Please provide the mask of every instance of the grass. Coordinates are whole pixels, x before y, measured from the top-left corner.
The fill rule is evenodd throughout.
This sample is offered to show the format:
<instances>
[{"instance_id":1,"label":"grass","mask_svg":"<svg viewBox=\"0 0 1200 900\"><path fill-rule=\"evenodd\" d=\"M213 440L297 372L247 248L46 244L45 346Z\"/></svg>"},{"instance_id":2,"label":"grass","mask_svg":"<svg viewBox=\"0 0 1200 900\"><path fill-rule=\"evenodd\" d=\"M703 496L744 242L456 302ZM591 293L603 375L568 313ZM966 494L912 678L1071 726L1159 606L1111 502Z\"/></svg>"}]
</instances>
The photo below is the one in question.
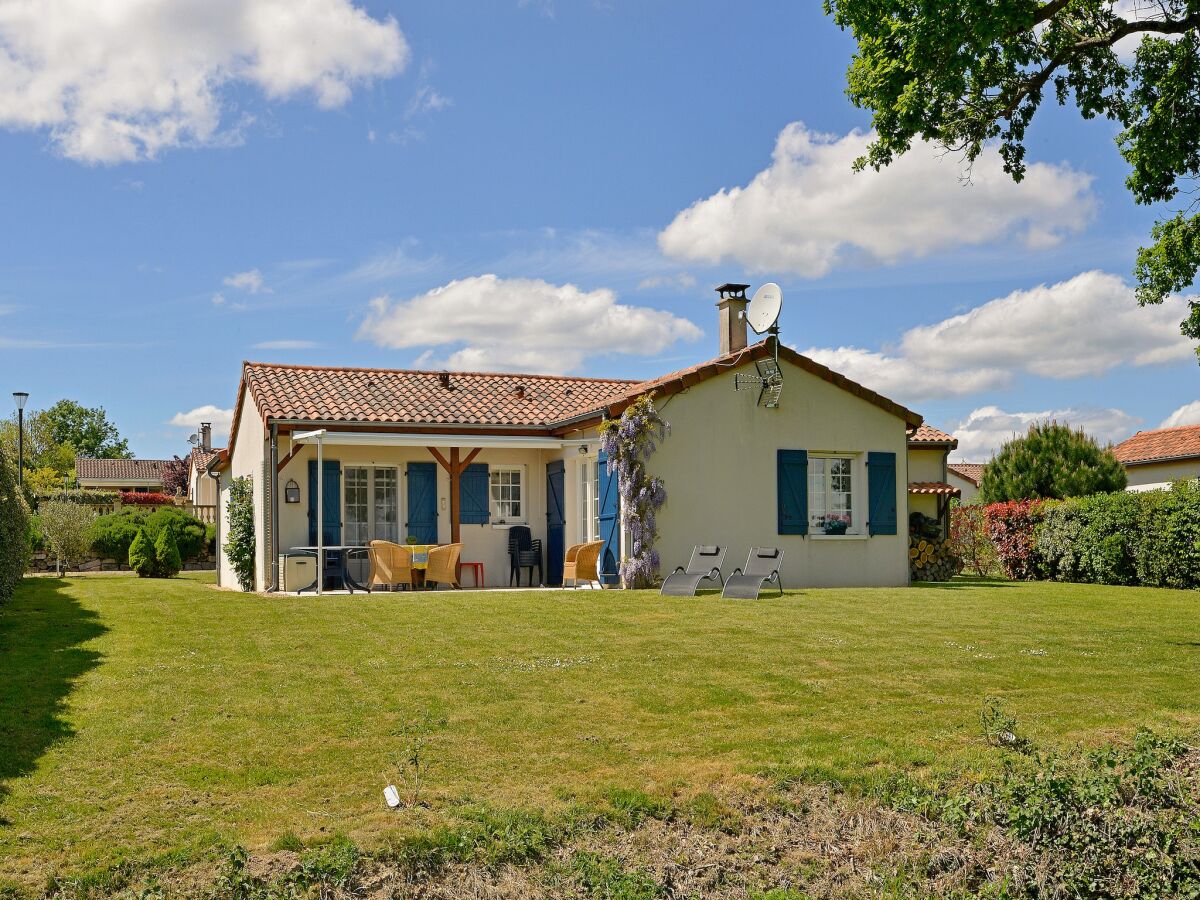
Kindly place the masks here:
<instances>
[{"instance_id":1,"label":"grass","mask_svg":"<svg viewBox=\"0 0 1200 900\"><path fill-rule=\"evenodd\" d=\"M477 828L514 834L532 846L543 840L539 815L560 815L574 800L603 804L618 822L662 815L664 795L687 793L689 816L719 824L732 816L707 790L754 773L873 781L889 774L972 770L992 765L980 738L980 709L988 696L1001 696L1032 738L1059 745L1128 738L1138 725L1191 729L1200 724L1200 597L1191 592L963 580L904 589L810 590L756 603L668 599L652 593L557 592L264 598L214 590L193 575L168 582L111 577L26 580L0 616L0 883L43 884L50 875L98 871L149 858L181 861L217 845L291 849L349 838L364 847L394 841L397 829L444 825L452 809L524 810L523 819L479 818ZM601 859L585 859L580 870L601 896L611 881L637 896L642 882ZM414 803L400 814L384 809L381 790L396 782Z\"/></svg>"}]
</instances>

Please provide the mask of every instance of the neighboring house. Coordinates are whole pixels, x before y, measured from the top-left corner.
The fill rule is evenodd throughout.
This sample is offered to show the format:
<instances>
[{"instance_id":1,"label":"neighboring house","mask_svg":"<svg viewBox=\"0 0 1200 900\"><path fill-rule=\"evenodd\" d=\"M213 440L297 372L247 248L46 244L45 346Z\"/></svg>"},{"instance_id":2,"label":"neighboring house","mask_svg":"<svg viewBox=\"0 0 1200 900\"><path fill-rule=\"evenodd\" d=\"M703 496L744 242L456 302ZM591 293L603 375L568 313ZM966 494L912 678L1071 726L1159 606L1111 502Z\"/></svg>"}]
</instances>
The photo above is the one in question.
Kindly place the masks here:
<instances>
[{"instance_id":1,"label":"neighboring house","mask_svg":"<svg viewBox=\"0 0 1200 900\"><path fill-rule=\"evenodd\" d=\"M972 503L978 495L983 472L984 464L957 462L950 462L948 466L948 482L959 489L962 503Z\"/></svg>"},{"instance_id":2,"label":"neighboring house","mask_svg":"<svg viewBox=\"0 0 1200 900\"><path fill-rule=\"evenodd\" d=\"M83 488L142 493L163 491L163 470L167 460L129 459L100 459L76 457L76 483Z\"/></svg>"},{"instance_id":3,"label":"neighboring house","mask_svg":"<svg viewBox=\"0 0 1200 900\"><path fill-rule=\"evenodd\" d=\"M220 448L213 448L211 439L212 429L211 423L201 423L198 435L198 446L194 447L189 456L189 477L188 498L194 506L203 507L215 506L217 502L217 493L215 481L208 476L208 465L220 454Z\"/></svg>"},{"instance_id":4,"label":"neighboring house","mask_svg":"<svg viewBox=\"0 0 1200 900\"><path fill-rule=\"evenodd\" d=\"M496 373L465 373L243 363L228 447L208 467L219 478L218 547L227 529L227 499L233 477L252 478L259 591L279 587L281 552L317 542L317 484L322 484L323 536L326 545L361 545L372 539L463 542L462 560L485 563L487 585L508 585L507 528L525 523L546 546L546 584L560 584L564 547L591 539L604 541L600 570L612 584L626 546L615 474L610 475L596 436L602 419L617 417L639 397L650 392L672 431L648 462L649 473L664 478L668 498L657 518L663 572L686 562L695 544L727 545L726 573L743 564L751 546L781 546L786 552L782 579L788 587L831 585L903 585L908 583L909 433L919 434L920 416L771 339L746 347L744 285L724 285L720 304L720 354L710 361L649 381ZM753 376L777 354L784 383L778 409L761 405L759 388L735 391L735 374ZM954 439L937 432L936 440L918 441L915 449L943 460L920 479L945 483L944 458ZM218 577L224 586L238 584L222 549ZM324 466L318 479L318 443Z\"/></svg>"},{"instance_id":5,"label":"neighboring house","mask_svg":"<svg viewBox=\"0 0 1200 900\"><path fill-rule=\"evenodd\" d=\"M1128 478L1127 490L1142 491L1168 487L1175 480L1200 477L1200 424L1139 432L1112 448L1112 452L1125 467Z\"/></svg>"},{"instance_id":6,"label":"neighboring house","mask_svg":"<svg viewBox=\"0 0 1200 900\"><path fill-rule=\"evenodd\" d=\"M908 499L909 514L919 512L941 521L944 534L949 534L949 501L960 494L960 489L950 483L947 459L950 451L957 448L958 443L956 438L930 426L924 424L909 430L907 442L909 466Z\"/></svg>"}]
</instances>

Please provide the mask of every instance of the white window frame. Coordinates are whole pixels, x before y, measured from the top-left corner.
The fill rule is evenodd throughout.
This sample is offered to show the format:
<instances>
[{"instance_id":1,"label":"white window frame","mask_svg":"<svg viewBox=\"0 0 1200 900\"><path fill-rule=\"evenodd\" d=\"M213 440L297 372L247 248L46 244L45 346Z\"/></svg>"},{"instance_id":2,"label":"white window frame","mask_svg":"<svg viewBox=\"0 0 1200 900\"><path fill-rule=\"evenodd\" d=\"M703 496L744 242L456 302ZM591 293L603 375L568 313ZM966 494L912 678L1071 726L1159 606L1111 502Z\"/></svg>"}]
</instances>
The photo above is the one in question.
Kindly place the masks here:
<instances>
[{"instance_id":1,"label":"white window frame","mask_svg":"<svg viewBox=\"0 0 1200 900\"><path fill-rule=\"evenodd\" d=\"M488 476L488 494L489 518L493 527L506 528L515 525L527 525L529 516L529 484L525 465L498 465L490 464ZM501 515L500 502L512 502L499 500L494 492L493 478L504 474L517 474L519 479L517 486L519 491L517 499L521 508L521 514L514 517Z\"/></svg>"},{"instance_id":2,"label":"white window frame","mask_svg":"<svg viewBox=\"0 0 1200 900\"><path fill-rule=\"evenodd\" d=\"M579 467L579 543L599 540L599 509L600 505L599 486L599 464L598 457L587 457L582 460Z\"/></svg>"},{"instance_id":3,"label":"white window frame","mask_svg":"<svg viewBox=\"0 0 1200 900\"><path fill-rule=\"evenodd\" d=\"M348 474L349 470L362 470L366 472L366 540L360 543L364 545L371 540L382 539L400 543L402 501L400 469L396 466L379 466L368 464L343 464L341 503L343 541L348 544L360 542L351 542L347 533L349 527ZM376 489L376 473L382 470L390 470L394 473L396 510L395 534L391 537L381 536L377 519L375 495Z\"/></svg>"},{"instance_id":4,"label":"white window frame","mask_svg":"<svg viewBox=\"0 0 1200 900\"><path fill-rule=\"evenodd\" d=\"M861 452L833 451L831 452L810 452L808 458L808 471L805 488L807 493L808 515L808 532L811 537L824 540L862 539L868 535L866 502L864 456ZM850 462L850 505L851 525L845 534L826 534L814 525L814 494L812 485L814 460L840 460L847 458ZM828 472L824 472L825 508L823 513L828 513L830 490L829 481L833 476Z\"/></svg>"}]
</instances>

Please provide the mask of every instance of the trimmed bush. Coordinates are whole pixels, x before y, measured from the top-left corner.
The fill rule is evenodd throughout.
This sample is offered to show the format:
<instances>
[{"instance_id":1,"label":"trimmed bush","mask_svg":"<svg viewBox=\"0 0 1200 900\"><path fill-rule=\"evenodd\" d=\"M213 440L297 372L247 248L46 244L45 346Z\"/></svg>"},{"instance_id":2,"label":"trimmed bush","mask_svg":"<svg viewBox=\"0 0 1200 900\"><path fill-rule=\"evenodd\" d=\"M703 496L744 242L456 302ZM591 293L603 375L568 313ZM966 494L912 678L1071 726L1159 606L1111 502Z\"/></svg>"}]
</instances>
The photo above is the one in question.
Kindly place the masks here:
<instances>
[{"instance_id":1,"label":"trimmed bush","mask_svg":"<svg viewBox=\"0 0 1200 900\"><path fill-rule=\"evenodd\" d=\"M1141 505L1138 528L1141 535L1153 535L1153 539L1140 540L1135 555L1135 564L1138 581L1143 585L1176 588L1200 588L1200 482L1190 480L1175 483L1169 491L1152 491L1139 494Z\"/></svg>"},{"instance_id":2,"label":"trimmed bush","mask_svg":"<svg viewBox=\"0 0 1200 900\"><path fill-rule=\"evenodd\" d=\"M136 492L120 492L119 498L122 505L135 506L153 506L174 505L174 496L160 492L140 493Z\"/></svg>"},{"instance_id":3,"label":"trimmed bush","mask_svg":"<svg viewBox=\"0 0 1200 900\"><path fill-rule=\"evenodd\" d=\"M154 546L144 528L139 528L131 544L128 554L128 565L141 577L154 577L157 570L157 562L154 552Z\"/></svg>"},{"instance_id":4,"label":"trimmed bush","mask_svg":"<svg viewBox=\"0 0 1200 900\"><path fill-rule=\"evenodd\" d=\"M97 505L116 504L119 497L118 492L93 489L75 488L35 493L34 498L35 503L39 505L43 502L53 500L71 502L87 505Z\"/></svg>"},{"instance_id":5,"label":"trimmed bush","mask_svg":"<svg viewBox=\"0 0 1200 900\"><path fill-rule=\"evenodd\" d=\"M29 564L30 550L30 516L28 508L17 484L17 473L4 452L0 449L0 606L9 600L17 583L23 576Z\"/></svg>"},{"instance_id":6,"label":"trimmed bush","mask_svg":"<svg viewBox=\"0 0 1200 900\"><path fill-rule=\"evenodd\" d=\"M179 550L172 529L164 526L160 531L156 540L154 548L156 561L156 577L170 578L176 576L182 568L182 563Z\"/></svg>"},{"instance_id":7,"label":"trimmed bush","mask_svg":"<svg viewBox=\"0 0 1200 900\"><path fill-rule=\"evenodd\" d=\"M157 541L159 533L164 527L169 527L172 531L182 560L194 559L207 550L211 539L205 525L193 517L174 507L163 507L152 511L144 509L123 509L115 513L97 518L91 530L92 549L98 556L120 560L126 559L133 541L139 529L145 529L151 542Z\"/></svg>"},{"instance_id":8,"label":"trimmed bush","mask_svg":"<svg viewBox=\"0 0 1200 900\"><path fill-rule=\"evenodd\" d=\"M1014 580L1029 580L1039 577L1041 566L1036 552L1034 529L1043 519L1045 512L1045 503L1035 500L1022 500L991 504L984 509L984 520L988 535L996 551L999 564L1007 577Z\"/></svg>"}]
</instances>

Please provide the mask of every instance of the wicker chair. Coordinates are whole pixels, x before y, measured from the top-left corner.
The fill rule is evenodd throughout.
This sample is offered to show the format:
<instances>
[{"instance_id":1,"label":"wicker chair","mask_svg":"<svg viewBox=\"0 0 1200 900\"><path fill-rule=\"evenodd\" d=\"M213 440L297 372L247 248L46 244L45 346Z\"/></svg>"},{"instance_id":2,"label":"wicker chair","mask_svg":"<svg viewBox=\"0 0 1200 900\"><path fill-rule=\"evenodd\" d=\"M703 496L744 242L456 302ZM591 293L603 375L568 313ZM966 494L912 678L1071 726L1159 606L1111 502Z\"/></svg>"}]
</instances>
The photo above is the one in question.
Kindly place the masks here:
<instances>
[{"instance_id":1,"label":"wicker chair","mask_svg":"<svg viewBox=\"0 0 1200 900\"><path fill-rule=\"evenodd\" d=\"M600 579L598 571L598 560L605 541L595 541L574 545L567 549L564 560L563 577L563 587L567 586L568 581L572 582L571 587L578 587L580 581L600 583L601 588L605 587Z\"/></svg>"},{"instance_id":2,"label":"wicker chair","mask_svg":"<svg viewBox=\"0 0 1200 900\"><path fill-rule=\"evenodd\" d=\"M405 585L411 588L413 583L411 551L406 547L389 541L374 540L369 542L368 556L370 563L370 572L366 587L369 593L374 585Z\"/></svg>"},{"instance_id":3,"label":"wicker chair","mask_svg":"<svg viewBox=\"0 0 1200 900\"><path fill-rule=\"evenodd\" d=\"M445 584L455 588L460 587L458 580L458 564L463 546L462 542L434 547L429 551L428 560L425 576L427 587L434 584Z\"/></svg>"}]
</instances>

